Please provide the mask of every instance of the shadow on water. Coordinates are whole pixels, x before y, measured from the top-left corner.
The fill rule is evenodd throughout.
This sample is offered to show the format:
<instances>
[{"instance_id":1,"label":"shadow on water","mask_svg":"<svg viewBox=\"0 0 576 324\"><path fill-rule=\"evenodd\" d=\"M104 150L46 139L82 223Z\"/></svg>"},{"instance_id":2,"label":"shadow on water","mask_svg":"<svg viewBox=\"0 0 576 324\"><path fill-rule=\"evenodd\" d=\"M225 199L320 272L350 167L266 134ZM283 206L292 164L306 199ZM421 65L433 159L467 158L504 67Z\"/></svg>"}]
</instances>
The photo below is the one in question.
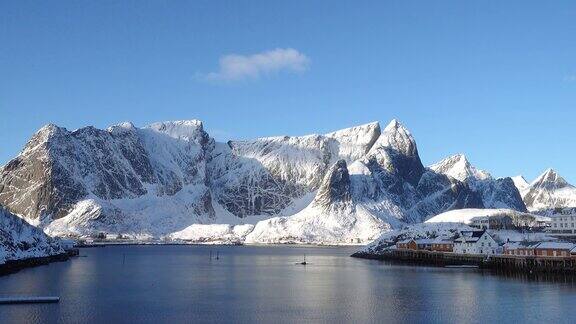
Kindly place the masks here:
<instances>
[{"instance_id":1,"label":"shadow on water","mask_svg":"<svg viewBox=\"0 0 576 324\"><path fill-rule=\"evenodd\" d=\"M418 262L387 260L369 260L369 262L374 262L391 267L398 267L409 268L415 271L419 269L435 272L443 272L448 271L458 273L468 273L508 280L526 283L555 283L572 286L576 287L576 274L548 273L535 272L533 273L506 270L470 268L469 269L449 268L442 266L431 265L427 264L425 265Z\"/></svg>"}]
</instances>

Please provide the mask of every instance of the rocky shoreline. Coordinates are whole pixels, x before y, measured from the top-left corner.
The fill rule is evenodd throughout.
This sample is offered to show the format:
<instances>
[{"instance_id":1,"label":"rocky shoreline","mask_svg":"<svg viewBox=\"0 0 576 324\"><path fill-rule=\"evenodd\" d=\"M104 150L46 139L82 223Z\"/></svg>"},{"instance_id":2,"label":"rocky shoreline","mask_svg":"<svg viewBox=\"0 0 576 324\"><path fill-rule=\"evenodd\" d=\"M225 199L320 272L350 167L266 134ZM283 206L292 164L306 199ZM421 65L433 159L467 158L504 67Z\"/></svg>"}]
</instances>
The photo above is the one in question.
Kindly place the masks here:
<instances>
[{"instance_id":1,"label":"rocky shoreline","mask_svg":"<svg viewBox=\"0 0 576 324\"><path fill-rule=\"evenodd\" d=\"M79 249L74 249L63 253L50 256L30 258L18 260L10 260L0 265L0 276L2 276L14 273L26 268L34 267L42 265L46 265L53 262L61 262L68 261L72 257L79 255Z\"/></svg>"}]
</instances>

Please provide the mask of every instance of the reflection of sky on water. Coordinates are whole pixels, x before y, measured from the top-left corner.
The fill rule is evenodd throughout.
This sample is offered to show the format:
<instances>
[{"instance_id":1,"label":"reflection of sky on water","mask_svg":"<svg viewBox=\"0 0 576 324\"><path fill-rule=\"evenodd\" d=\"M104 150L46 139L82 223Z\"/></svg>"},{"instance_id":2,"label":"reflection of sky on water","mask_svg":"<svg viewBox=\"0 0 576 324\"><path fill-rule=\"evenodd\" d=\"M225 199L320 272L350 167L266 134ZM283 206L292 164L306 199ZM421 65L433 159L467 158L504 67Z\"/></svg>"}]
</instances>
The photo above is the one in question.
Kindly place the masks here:
<instances>
[{"instance_id":1,"label":"reflection of sky on water","mask_svg":"<svg viewBox=\"0 0 576 324\"><path fill-rule=\"evenodd\" d=\"M13 275L0 277L0 295L60 295L60 304L0 306L0 323L43 322L183 322L266 322L271 323L300 322L456 322L460 323L506 321L528 322L539 321L570 322L576 298L576 285L570 280L557 278L552 281L531 281L521 276L502 276L467 270L397 265L347 257L354 249L345 248L161 246L122 246L81 250L87 257L25 270ZM310 263L306 266L297 265L305 252ZM210 252L220 251L220 260L209 259Z\"/></svg>"}]
</instances>

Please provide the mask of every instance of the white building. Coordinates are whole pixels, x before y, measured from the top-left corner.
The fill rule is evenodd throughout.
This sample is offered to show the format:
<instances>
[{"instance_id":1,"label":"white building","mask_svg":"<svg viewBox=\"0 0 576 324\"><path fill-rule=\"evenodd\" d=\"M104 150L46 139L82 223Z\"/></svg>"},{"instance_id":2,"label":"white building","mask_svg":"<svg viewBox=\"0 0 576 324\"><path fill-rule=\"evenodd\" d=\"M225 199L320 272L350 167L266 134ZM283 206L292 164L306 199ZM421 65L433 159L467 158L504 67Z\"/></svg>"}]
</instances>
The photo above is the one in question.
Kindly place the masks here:
<instances>
[{"instance_id":1,"label":"white building","mask_svg":"<svg viewBox=\"0 0 576 324\"><path fill-rule=\"evenodd\" d=\"M488 255L500 253L501 249L497 241L486 231L482 230L483 231L463 231L460 233L460 237L454 240L454 253L467 254L484 254Z\"/></svg>"},{"instance_id":2,"label":"white building","mask_svg":"<svg viewBox=\"0 0 576 324\"><path fill-rule=\"evenodd\" d=\"M551 225L548 229L549 233L556 236L576 236L576 215L572 213L568 213L564 214L555 215L551 216Z\"/></svg>"}]
</instances>

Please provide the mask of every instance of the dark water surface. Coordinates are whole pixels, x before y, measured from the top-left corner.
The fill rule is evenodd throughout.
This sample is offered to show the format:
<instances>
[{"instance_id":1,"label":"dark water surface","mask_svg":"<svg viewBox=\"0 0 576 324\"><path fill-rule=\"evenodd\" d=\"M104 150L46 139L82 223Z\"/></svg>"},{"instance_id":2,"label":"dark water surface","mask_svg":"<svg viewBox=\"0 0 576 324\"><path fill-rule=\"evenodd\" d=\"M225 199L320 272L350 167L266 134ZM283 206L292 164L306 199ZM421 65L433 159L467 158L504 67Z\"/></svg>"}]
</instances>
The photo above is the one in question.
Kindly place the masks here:
<instances>
[{"instance_id":1,"label":"dark water surface","mask_svg":"<svg viewBox=\"0 0 576 324\"><path fill-rule=\"evenodd\" d=\"M190 246L111 246L103 248L82 249L80 254L86 257L24 270L12 275L0 277L0 295L56 295L62 297L59 304L15 305L0 305L0 323L121 323L196 322L243 323L247 322L282 323L328 322L332 323L397 322L493 323L497 321L521 323L528 322L576 322L576 284L566 279L536 282L519 277L508 277L467 270L397 265L348 257L356 248L297 247L285 246L261 247L233 246L226 247ZM305 266L295 265L305 252L310 265ZM209 260L209 251L220 251L220 260Z\"/></svg>"}]
</instances>

